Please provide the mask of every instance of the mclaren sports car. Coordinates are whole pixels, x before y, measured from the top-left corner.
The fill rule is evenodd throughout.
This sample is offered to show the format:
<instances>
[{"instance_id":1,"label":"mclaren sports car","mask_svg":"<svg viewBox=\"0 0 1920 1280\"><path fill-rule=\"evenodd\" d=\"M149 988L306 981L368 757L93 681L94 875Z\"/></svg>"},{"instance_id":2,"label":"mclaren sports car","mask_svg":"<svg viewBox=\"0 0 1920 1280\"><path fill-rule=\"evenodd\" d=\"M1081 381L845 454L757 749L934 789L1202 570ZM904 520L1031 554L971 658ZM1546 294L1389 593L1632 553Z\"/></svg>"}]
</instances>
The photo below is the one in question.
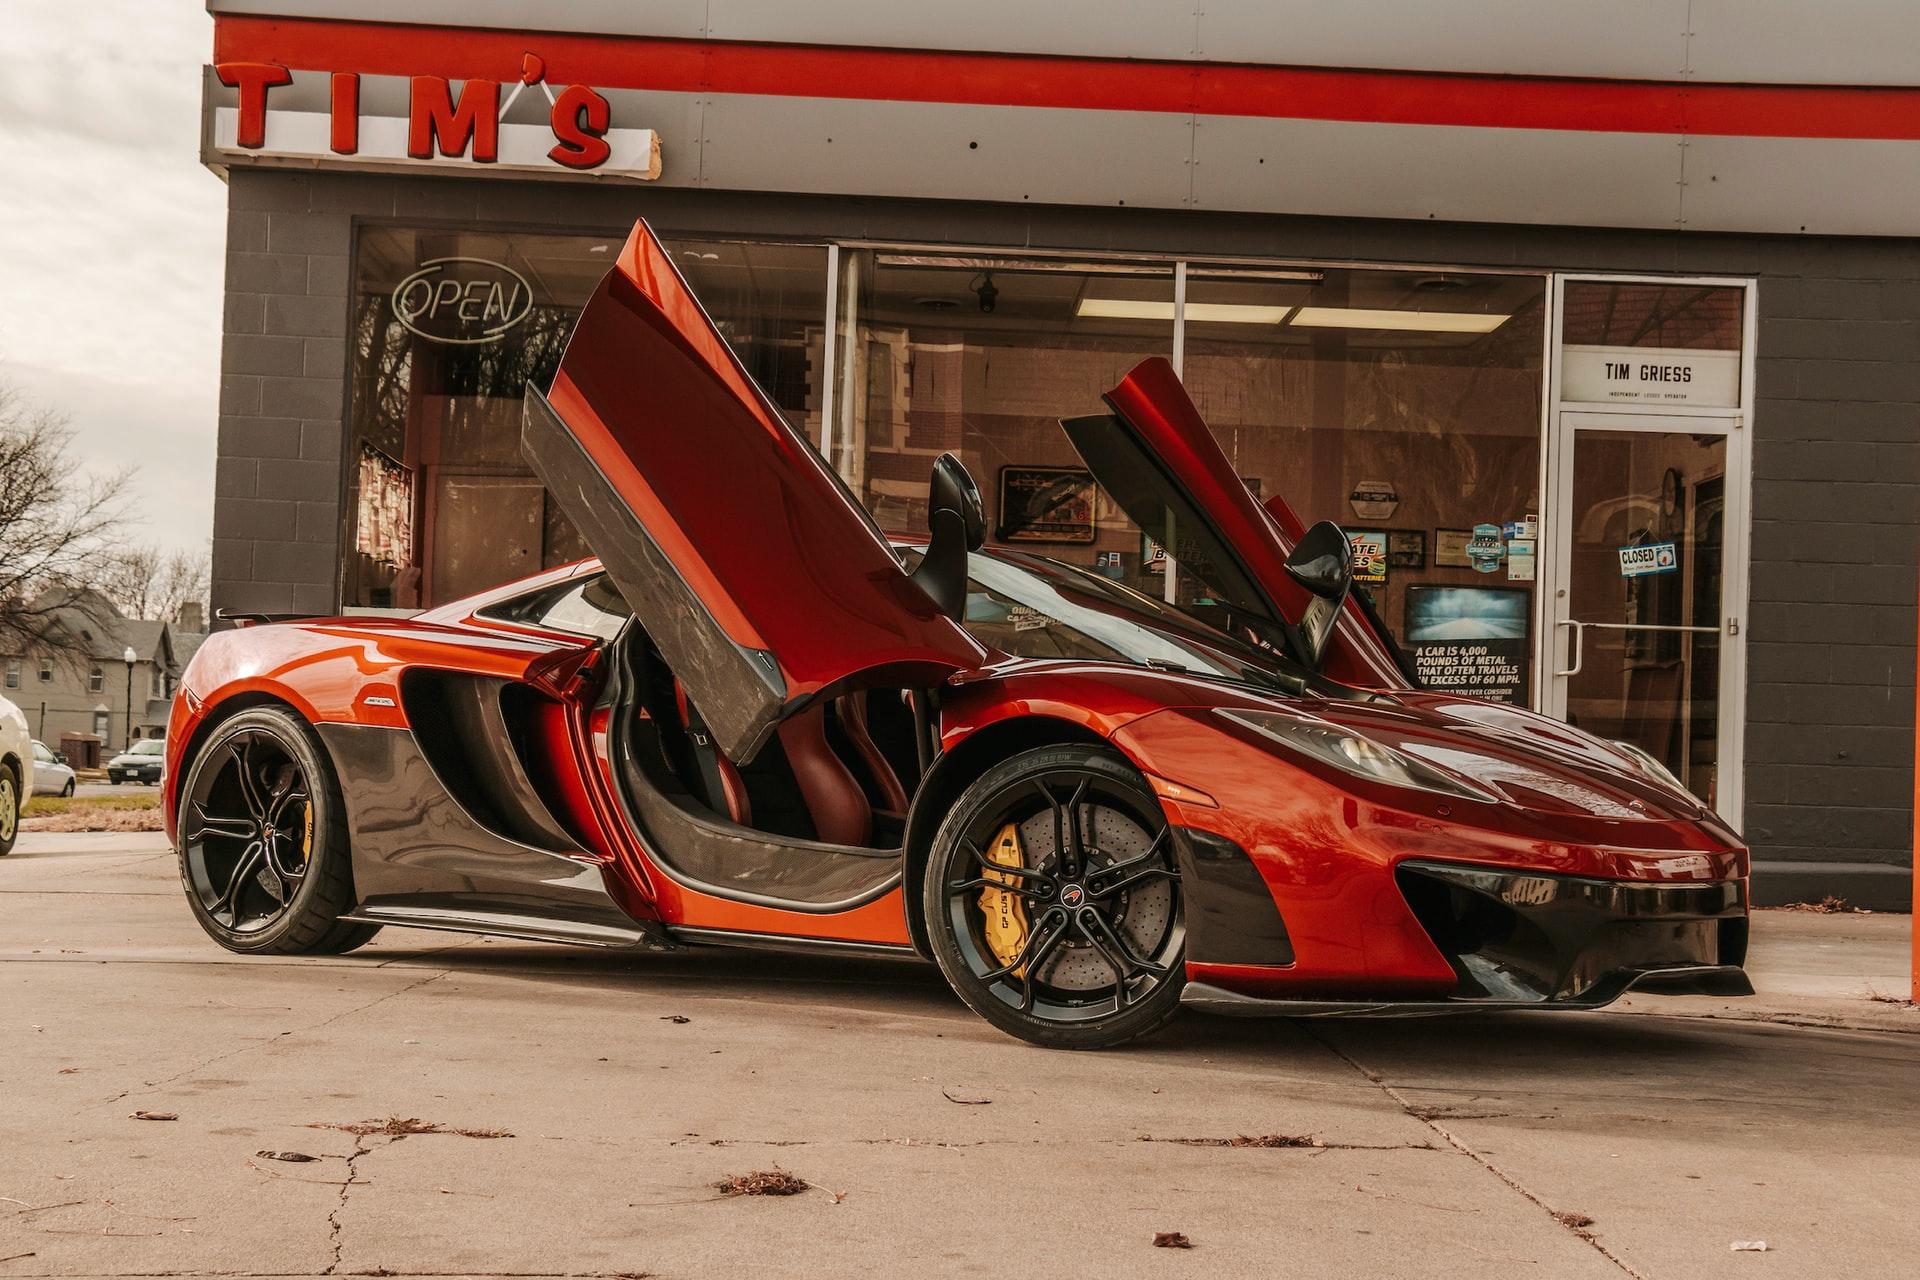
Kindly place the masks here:
<instances>
[{"instance_id":1,"label":"mclaren sports car","mask_svg":"<svg viewBox=\"0 0 1920 1280\"><path fill-rule=\"evenodd\" d=\"M550 387L525 393L522 451L598 557L408 617L243 618L205 642L185 673L168 728L165 808L189 907L216 943L243 952L345 953L390 924L623 948L753 947L932 961L970 1008L1007 1033L1053 1048L1112 1046L1164 1026L1185 1006L1229 1014L1310 1015L1600 1007L1632 988L1743 995L1748 855L1737 835L1647 755L1518 708L1422 689L1353 578L1348 538L1330 522L1306 528L1283 499L1257 504L1164 360L1148 360L1062 428L1099 486L1204 591L1180 608L1088 569L985 542L981 496L953 456L931 465L924 531L883 533L836 473L755 384L643 222L582 310Z\"/></svg>"}]
</instances>

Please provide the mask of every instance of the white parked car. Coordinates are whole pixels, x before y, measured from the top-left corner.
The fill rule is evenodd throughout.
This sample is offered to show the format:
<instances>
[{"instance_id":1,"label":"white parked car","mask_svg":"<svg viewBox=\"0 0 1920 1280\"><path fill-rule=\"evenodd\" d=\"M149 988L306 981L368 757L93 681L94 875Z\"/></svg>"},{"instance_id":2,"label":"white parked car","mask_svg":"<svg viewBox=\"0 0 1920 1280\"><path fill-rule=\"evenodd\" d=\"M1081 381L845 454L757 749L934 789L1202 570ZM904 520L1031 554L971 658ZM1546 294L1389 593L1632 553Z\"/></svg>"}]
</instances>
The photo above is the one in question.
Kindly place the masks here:
<instances>
[{"instance_id":1,"label":"white parked car","mask_svg":"<svg viewBox=\"0 0 1920 1280\"><path fill-rule=\"evenodd\" d=\"M18 707L8 699L0 696L0 857L11 852L17 835L20 813L30 798L33 755L27 721Z\"/></svg>"},{"instance_id":2,"label":"white parked car","mask_svg":"<svg viewBox=\"0 0 1920 1280\"><path fill-rule=\"evenodd\" d=\"M43 743L36 739L31 742L33 761L32 795L44 795L73 796L76 786L76 775L62 754L53 752Z\"/></svg>"}]
</instances>

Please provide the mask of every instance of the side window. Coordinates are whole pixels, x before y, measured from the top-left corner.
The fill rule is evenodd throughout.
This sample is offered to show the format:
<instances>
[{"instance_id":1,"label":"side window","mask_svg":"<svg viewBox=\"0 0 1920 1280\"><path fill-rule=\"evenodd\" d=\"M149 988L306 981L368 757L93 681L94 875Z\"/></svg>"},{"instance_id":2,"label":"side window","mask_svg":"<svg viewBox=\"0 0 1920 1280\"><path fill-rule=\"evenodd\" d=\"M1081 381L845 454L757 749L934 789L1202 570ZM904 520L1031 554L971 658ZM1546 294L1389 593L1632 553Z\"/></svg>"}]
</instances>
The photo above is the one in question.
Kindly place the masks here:
<instances>
[{"instance_id":1,"label":"side window","mask_svg":"<svg viewBox=\"0 0 1920 1280\"><path fill-rule=\"evenodd\" d=\"M53 678L53 661L44 659L39 663L38 679L40 683L51 683Z\"/></svg>"},{"instance_id":2,"label":"side window","mask_svg":"<svg viewBox=\"0 0 1920 1280\"><path fill-rule=\"evenodd\" d=\"M5 667L5 675L4 679L6 688L15 689L20 688L20 663L16 660L7 660Z\"/></svg>"},{"instance_id":3,"label":"side window","mask_svg":"<svg viewBox=\"0 0 1920 1280\"><path fill-rule=\"evenodd\" d=\"M632 613L616 587L604 573L597 573L498 604L481 611L479 615L494 620L595 637L605 641L614 640Z\"/></svg>"},{"instance_id":4,"label":"side window","mask_svg":"<svg viewBox=\"0 0 1920 1280\"><path fill-rule=\"evenodd\" d=\"M94 664L89 668L88 681L88 691L96 693L101 692L104 687L104 672L100 664Z\"/></svg>"},{"instance_id":5,"label":"side window","mask_svg":"<svg viewBox=\"0 0 1920 1280\"><path fill-rule=\"evenodd\" d=\"M53 752L36 740L32 745L34 759L38 762L53 763Z\"/></svg>"}]
</instances>

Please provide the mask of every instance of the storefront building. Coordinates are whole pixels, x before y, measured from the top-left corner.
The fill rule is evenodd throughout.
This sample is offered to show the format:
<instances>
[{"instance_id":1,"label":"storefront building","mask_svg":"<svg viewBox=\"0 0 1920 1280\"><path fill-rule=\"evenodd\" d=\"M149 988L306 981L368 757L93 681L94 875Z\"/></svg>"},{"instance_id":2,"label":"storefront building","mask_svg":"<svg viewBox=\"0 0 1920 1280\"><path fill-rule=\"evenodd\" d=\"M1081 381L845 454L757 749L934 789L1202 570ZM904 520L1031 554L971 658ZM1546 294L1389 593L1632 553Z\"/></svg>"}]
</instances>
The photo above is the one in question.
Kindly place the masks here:
<instances>
[{"instance_id":1,"label":"storefront building","mask_svg":"<svg viewBox=\"0 0 1920 1280\"><path fill-rule=\"evenodd\" d=\"M1349 529L1377 606L1433 684L1525 704L1647 749L1746 832L1756 850L1756 900L1904 904L1911 853L1920 399L1920 90L1906 83L1920 22L1871 5L1601 4L1538 31L1511 30L1505 4L1130 4L923 6L667 0L639 4L419 3L405 26L354 0L213 0L216 45L205 75L203 159L229 183L228 265L214 557L215 608L268 611L415 610L587 553L517 451L522 388L551 374L573 317L637 215L651 220L749 367L887 528L919 530L930 463L952 450L981 482L993 540L1096 566L1140 589L1194 603L1192 583L1088 484L1056 420L1084 412L1138 359L1169 356L1249 486Z\"/></svg>"}]
</instances>

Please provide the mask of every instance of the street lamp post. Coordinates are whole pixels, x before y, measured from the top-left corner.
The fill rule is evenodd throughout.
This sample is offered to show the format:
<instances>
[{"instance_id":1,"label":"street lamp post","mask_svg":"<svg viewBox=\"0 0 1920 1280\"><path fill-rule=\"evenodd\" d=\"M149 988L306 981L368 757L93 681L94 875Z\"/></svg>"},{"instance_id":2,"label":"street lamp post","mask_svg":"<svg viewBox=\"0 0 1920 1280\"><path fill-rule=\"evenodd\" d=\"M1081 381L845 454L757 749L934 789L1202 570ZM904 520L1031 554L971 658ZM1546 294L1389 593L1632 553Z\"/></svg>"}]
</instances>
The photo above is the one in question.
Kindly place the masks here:
<instances>
[{"instance_id":1,"label":"street lamp post","mask_svg":"<svg viewBox=\"0 0 1920 1280\"><path fill-rule=\"evenodd\" d=\"M133 647L127 646L122 655L125 664L126 676L125 688L126 702L125 750L131 750L134 724L132 715L131 696L131 685L133 672L138 656Z\"/></svg>"}]
</instances>

